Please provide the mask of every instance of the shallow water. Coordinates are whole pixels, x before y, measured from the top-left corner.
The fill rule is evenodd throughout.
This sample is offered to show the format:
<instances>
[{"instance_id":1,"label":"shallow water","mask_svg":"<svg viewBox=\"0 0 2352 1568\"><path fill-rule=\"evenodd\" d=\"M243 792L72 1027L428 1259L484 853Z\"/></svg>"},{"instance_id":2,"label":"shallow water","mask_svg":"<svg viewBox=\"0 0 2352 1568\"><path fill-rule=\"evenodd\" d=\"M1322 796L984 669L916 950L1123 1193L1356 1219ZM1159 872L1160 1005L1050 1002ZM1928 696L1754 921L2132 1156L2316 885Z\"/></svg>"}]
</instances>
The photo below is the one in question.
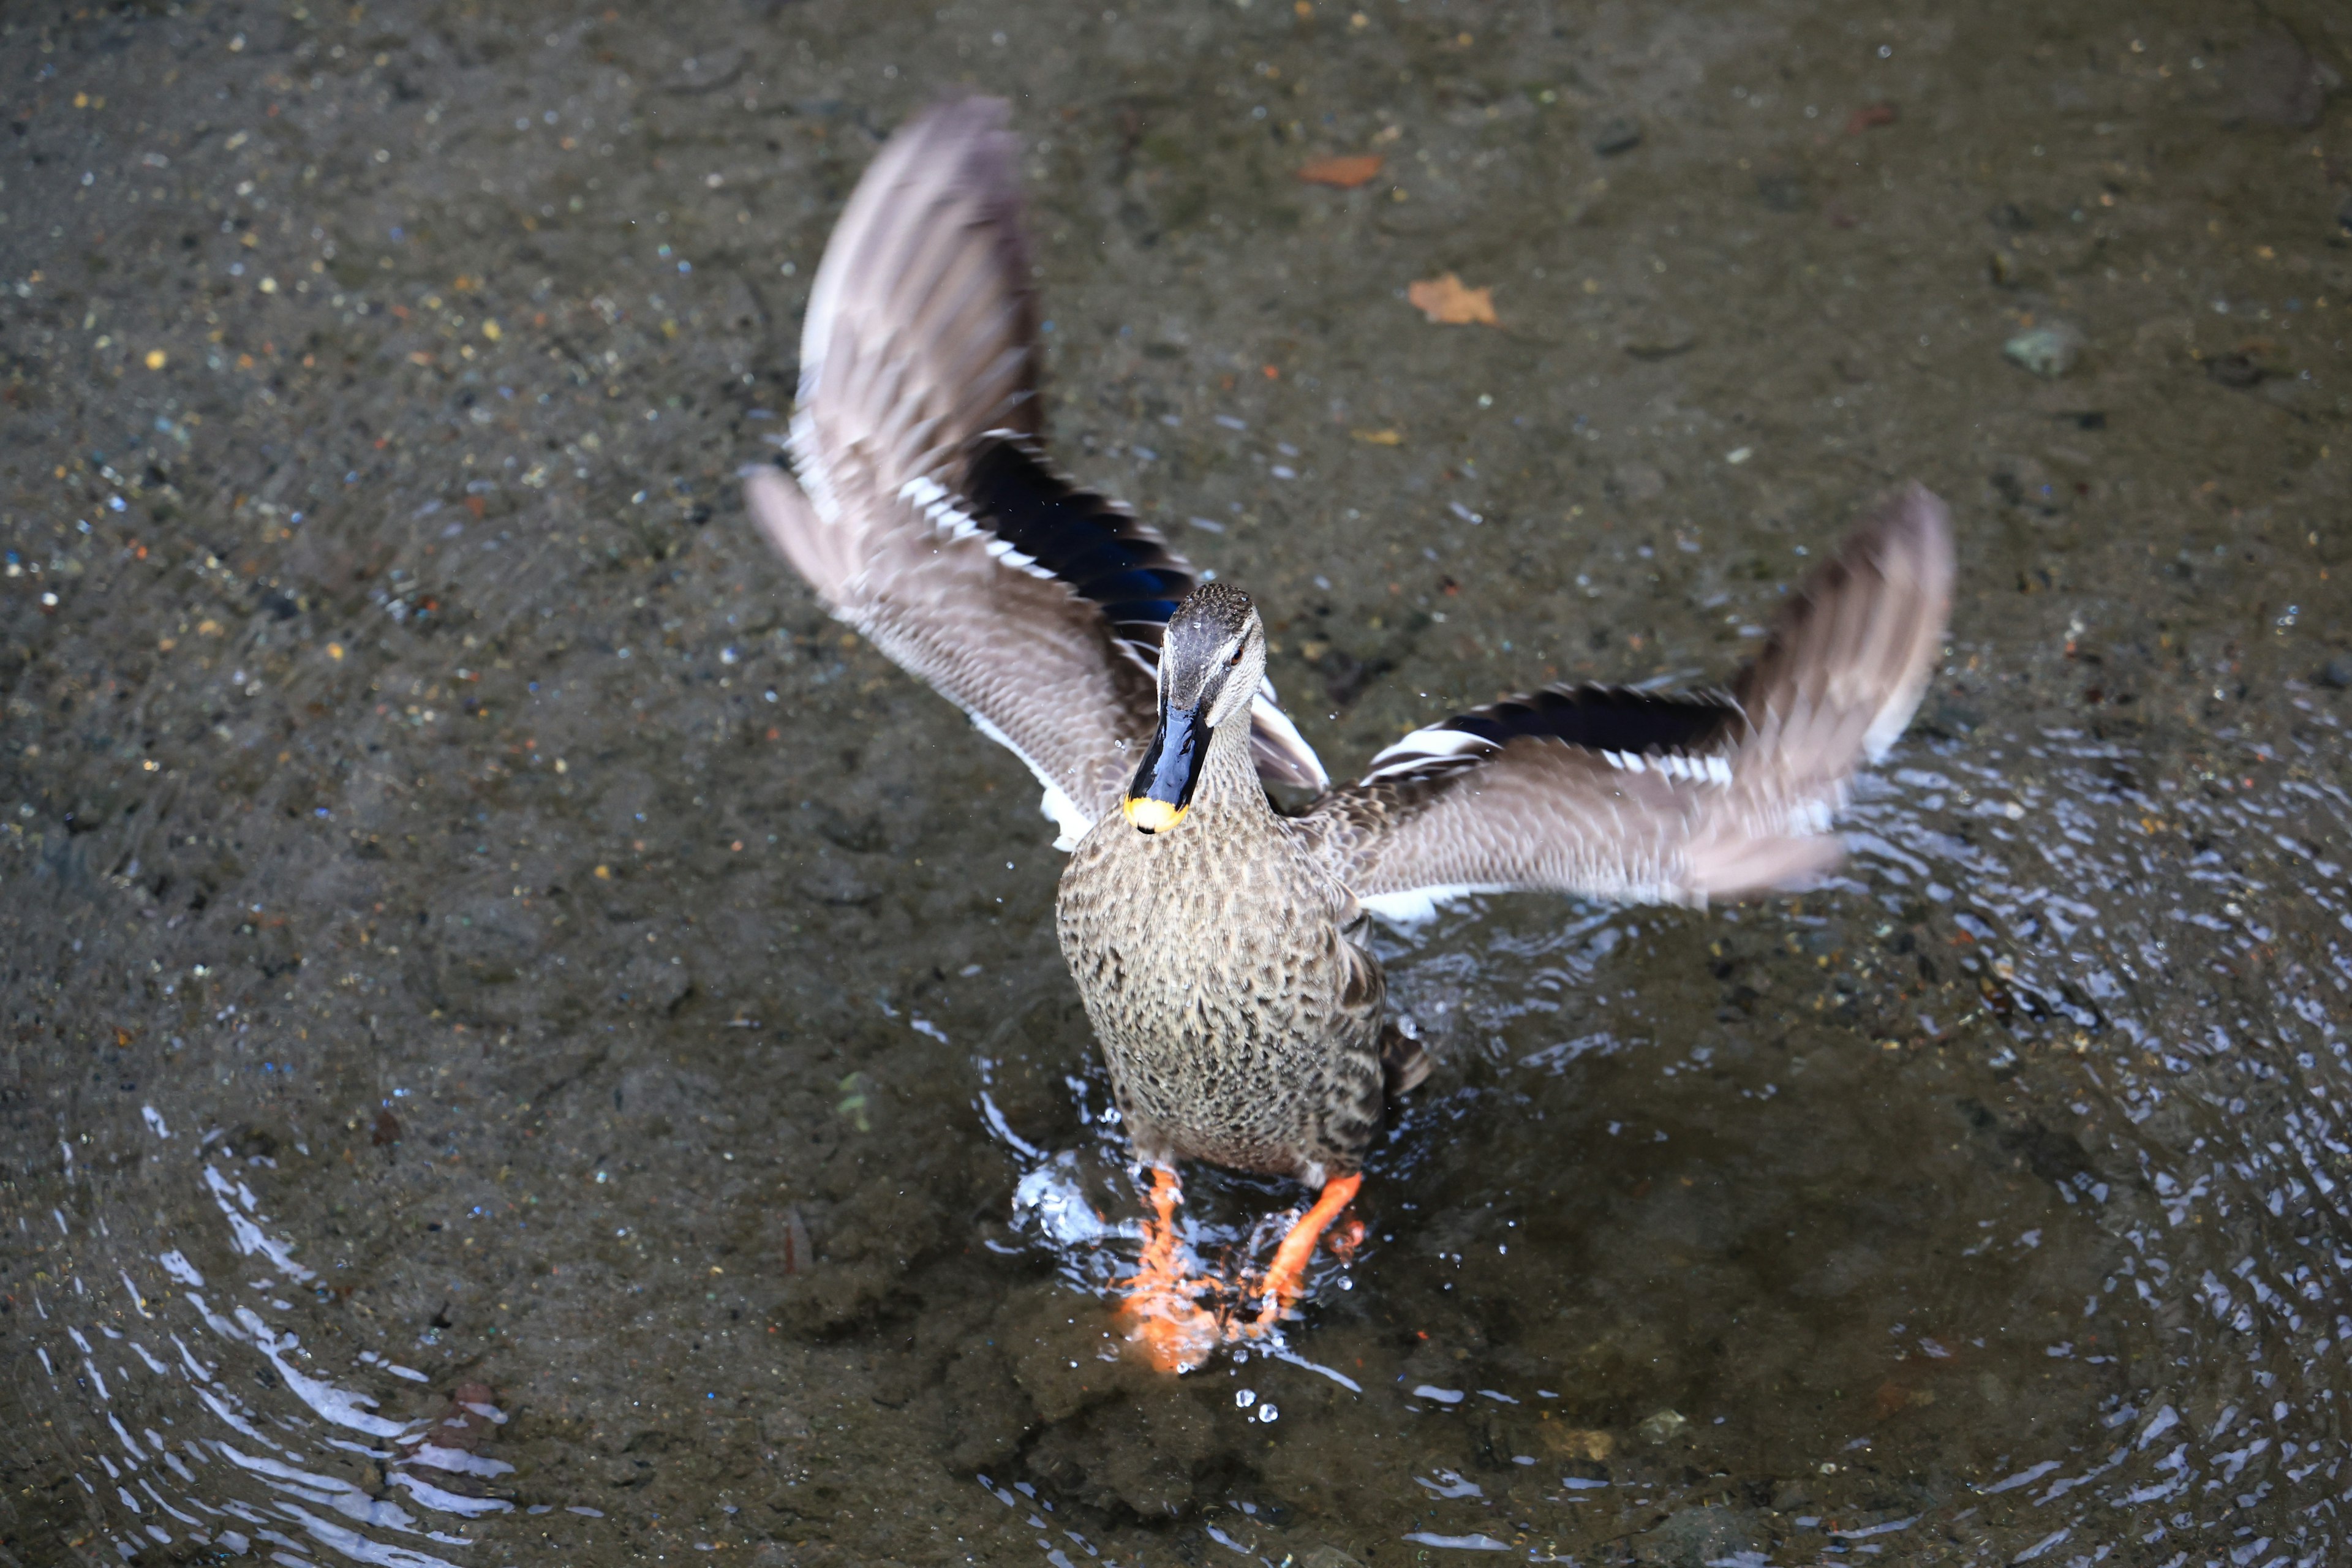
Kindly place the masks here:
<instances>
[{"instance_id":1,"label":"shallow water","mask_svg":"<svg viewBox=\"0 0 2352 1568\"><path fill-rule=\"evenodd\" d=\"M6 1019L0 1551L14 1562L557 1563L2327 1563L2344 1557L2348 1139L2345 543L2352 122L2352 30L2317 5L2219 22L2204 7L1366 6L1255 5L1086 10L775 4L563 14L509 6L153 7L0 19L11 136L0 151L0 938ZM824 617L745 526L732 478L779 427L809 273L877 135L955 81L1013 96L1030 161L1063 461L1160 519L1181 550L1260 596L1299 727L1342 773L1418 721L1546 679L1716 679L1868 497L1915 476L1954 501L1963 567L1948 658L1910 736L1854 801L1846 868L1822 890L1705 914L1494 898L1381 939L1392 984L1440 1064L1372 1163L1365 1243L1282 1340L1171 1382L1115 1359L1097 1287L1131 1256L1138 1205L1049 918L1059 861L1023 769ZM1262 1242L1295 1189L1195 1170L1188 1214L1204 1249ZM1402 293L1447 270L1494 292L1496 328L1429 325ZM2079 362L2046 382L2003 357L2004 342L2053 323L2080 336ZM1388 163L1360 190L1298 184L1307 158L1373 151Z\"/></svg>"}]
</instances>

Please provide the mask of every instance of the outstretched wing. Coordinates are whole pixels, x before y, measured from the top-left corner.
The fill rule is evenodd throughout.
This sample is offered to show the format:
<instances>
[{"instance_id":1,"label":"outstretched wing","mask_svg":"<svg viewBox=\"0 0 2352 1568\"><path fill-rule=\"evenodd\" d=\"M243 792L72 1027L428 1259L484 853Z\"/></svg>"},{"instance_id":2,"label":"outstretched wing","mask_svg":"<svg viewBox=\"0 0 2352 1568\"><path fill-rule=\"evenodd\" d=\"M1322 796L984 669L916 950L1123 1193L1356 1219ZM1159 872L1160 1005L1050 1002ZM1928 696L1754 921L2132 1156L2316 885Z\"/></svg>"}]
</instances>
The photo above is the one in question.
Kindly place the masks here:
<instances>
[{"instance_id":1,"label":"outstretched wing","mask_svg":"<svg viewBox=\"0 0 2352 1568\"><path fill-rule=\"evenodd\" d=\"M1475 890L1544 889L1629 900L1694 903L1759 891L1828 869L1842 852L1827 830L1856 766L1883 753L1903 731L1923 691L1944 632L1953 574L1948 509L1914 485L1874 513L1791 599L1763 651L1723 694L1680 697L1600 688L1554 689L1466 713L1413 733L1378 755L1364 780L1328 794L1297 825L1336 877L1376 914L1412 920L1447 898Z\"/></svg>"},{"instance_id":2,"label":"outstretched wing","mask_svg":"<svg viewBox=\"0 0 2352 1568\"><path fill-rule=\"evenodd\" d=\"M756 523L845 622L968 711L980 728L1017 752L1045 786L1047 809L1072 842L1115 800L1153 725L1160 633L1196 576L1192 568L1116 502L1076 487L1050 469L1042 455L1036 314L1021 223L1014 143L1002 102L969 99L939 106L912 121L878 154L845 208L815 279L803 330L799 404L790 437L794 477L769 466L746 475L747 504ZM1268 690L1258 725L1260 768L1269 778L1318 787L1326 781L1313 752L1273 705Z\"/></svg>"}]
</instances>

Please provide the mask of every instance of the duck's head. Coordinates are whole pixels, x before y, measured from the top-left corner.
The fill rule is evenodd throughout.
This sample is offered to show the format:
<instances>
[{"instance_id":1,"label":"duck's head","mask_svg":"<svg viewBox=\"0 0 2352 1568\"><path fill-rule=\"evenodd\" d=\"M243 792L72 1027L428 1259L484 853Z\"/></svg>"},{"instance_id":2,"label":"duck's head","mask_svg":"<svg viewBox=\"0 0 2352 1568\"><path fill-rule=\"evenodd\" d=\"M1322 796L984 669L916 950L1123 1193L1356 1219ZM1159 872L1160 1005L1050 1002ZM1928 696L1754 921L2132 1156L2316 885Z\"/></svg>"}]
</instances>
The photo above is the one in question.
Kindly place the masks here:
<instances>
[{"instance_id":1,"label":"duck's head","mask_svg":"<svg viewBox=\"0 0 2352 1568\"><path fill-rule=\"evenodd\" d=\"M1222 583L1207 583L1194 589L1180 605L1165 628L1159 668L1159 727L1124 799L1129 822L1144 834L1173 829L1188 810L1216 733L1235 730L1246 739L1252 708L1265 669L1266 652L1263 626L1248 595Z\"/></svg>"}]
</instances>

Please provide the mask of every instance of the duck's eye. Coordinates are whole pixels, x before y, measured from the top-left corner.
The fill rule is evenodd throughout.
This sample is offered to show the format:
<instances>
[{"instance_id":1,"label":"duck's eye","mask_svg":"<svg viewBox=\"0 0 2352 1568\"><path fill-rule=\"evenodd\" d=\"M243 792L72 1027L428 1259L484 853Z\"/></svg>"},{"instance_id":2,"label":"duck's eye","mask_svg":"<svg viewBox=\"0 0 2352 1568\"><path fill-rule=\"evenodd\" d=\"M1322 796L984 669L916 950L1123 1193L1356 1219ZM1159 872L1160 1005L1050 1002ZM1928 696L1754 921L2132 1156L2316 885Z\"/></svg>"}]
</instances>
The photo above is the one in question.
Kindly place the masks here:
<instances>
[{"instance_id":1,"label":"duck's eye","mask_svg":"<svg viewBox=\"0 0 2352 1568\"><path fill-rule=\"evenodd\" d=\"M1237 666L1242 660L1246 645L1236 645L1235 648L1228 661L1229 668Z\"/></svg>"}]
</instances>

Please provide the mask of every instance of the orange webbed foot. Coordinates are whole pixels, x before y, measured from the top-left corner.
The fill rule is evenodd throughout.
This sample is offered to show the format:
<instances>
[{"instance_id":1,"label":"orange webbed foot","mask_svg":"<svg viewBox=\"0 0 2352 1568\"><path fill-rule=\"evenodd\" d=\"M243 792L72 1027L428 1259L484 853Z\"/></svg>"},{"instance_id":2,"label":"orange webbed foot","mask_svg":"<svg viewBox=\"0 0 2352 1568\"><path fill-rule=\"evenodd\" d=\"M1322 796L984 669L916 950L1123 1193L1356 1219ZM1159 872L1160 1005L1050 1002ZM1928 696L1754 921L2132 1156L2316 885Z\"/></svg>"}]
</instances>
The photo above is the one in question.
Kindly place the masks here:
<instances>
[{"instance_id":1,"label":"orange webbed foot","mask_svg":"<svg viewBox=\"0 0 2352 1568\"><path fill-rule=\"evenodd\" d=\"M1328 1181L1315 1205L1292 1227L1279 1246L1264 1279L1253 1292L1264 1300L1258 1316L1239 1330L1239 1336L1256 1337L1270 1331L1281 1318L1291 1310L1304 1289L1306 1271L1319 1240L1361 1188L1362 1175L1358 1173ZM1362 1240L1361 1223L1351 1222L1334 1237L1335 1249L1346 1256Z\"/></svg>"},{"instance_id":2,"label":"orange webbed foot","mask_svg":"<svg viewBox=\"0 0 2352 1568\"><path fill-rule=\"evenodd\" d=\"M1157 1371L1181 1373L1202 1363L1225 1337L1218 1316L1198 1305L1196 1298L1218 1284L1213 1277L1193 1274L1175 1224L1175 1211L1181 1201L1181 1186L1174 1172L1164 1165L1153 1167L1152 1217L1145 1226L1145 1242L1136 1274L1118 1283L1127 1294L1118 1311L1129 1343Z\"/></svg>"},{"instance_id":3,"label":"orange webbed foot","mask_svg":"<svg viewBox=\"0 0 2352 1568\"><path fill-rule=\"evenodd\" d=\"M1178 1233L1174 1215L1182 1199L1180 1181L1169 1167L1154 1166L1150 1218L1146 1223L1138 1271L1116 1285L1126 1295L1117 1310L1126 1340L1147 1363L1160 1372L1181 1373L1200 1366L1222 1343L1264 1338L1294 1309L1305 1291L1307 1269L1318 1243L1326 1241L1337 1258L1349 1258L1365 1237L1361 1220L1340 1216L1363 1184L1360 1173L1327 1183L1314 1205L1287 1230L1263 1278L1247 1288L1198 1267ZM1202 1305L1203 1298L1226 1298L1232 1304ZM1263 1302L1255 1315L1246 1315L1245 1301Z\"/></svg>"}]
</instances>

